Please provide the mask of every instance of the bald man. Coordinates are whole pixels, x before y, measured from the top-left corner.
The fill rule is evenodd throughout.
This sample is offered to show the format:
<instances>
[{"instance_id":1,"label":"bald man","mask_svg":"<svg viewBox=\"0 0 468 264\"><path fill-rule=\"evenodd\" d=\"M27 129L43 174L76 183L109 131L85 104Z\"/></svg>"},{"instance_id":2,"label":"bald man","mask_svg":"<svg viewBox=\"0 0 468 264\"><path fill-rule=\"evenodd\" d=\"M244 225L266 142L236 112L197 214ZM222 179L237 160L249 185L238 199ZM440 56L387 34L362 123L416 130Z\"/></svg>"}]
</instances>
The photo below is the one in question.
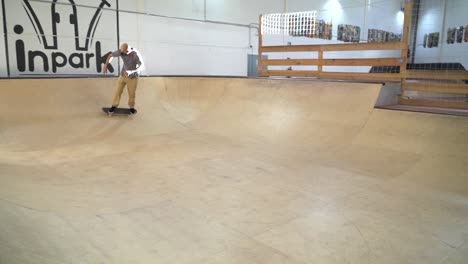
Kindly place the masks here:
<instances>
[{"instance_id":1,"label":"bald man","mask_svg":"<svg viewBox=\"0 0 468 264\"><path fill-rule=\"evenodd\" d=\"M116 91L114 97L112 105L109 110L109 114L112 114L118 106L120 102L122 92L126 85L128 92L129 98L128 103L130 110L131 115L136 113L135 104L136 91L138 82L138 77L142 70L143 72L144 66L143 59L140 52L134 48L130 47L127 43L123 43L117 51L113 52L109 55L103 68L103 73L107 74L108 65L114 57L121 57L123 62L123 66L119 77Z\"/></svg>"}]
</instances>

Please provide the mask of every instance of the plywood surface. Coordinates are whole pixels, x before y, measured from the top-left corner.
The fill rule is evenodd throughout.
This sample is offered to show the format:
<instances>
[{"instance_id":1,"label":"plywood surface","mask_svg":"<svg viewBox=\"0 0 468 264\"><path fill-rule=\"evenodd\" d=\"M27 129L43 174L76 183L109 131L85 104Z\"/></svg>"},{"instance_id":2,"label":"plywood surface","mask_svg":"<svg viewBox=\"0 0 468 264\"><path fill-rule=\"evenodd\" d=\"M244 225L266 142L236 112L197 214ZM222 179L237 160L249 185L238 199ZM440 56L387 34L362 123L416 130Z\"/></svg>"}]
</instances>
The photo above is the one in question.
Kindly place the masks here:
<instances>
[{"instance_id":1,"label":"plywood surface","mask_svg":"<svg viewBox=\"0 0 468 264\"><path fill-rule=\"evenodd\" d=\"M132 118L104 116L101 107L110 105L116 79L0 80L0 263L335 263L464 263L468 246L468 176L468 118L373 109L381 87L375 84L333 82L206 78L142 78L137 93L138 115ZM125 95L120 106L125 106Z\"/></svg>"}]
</instances>

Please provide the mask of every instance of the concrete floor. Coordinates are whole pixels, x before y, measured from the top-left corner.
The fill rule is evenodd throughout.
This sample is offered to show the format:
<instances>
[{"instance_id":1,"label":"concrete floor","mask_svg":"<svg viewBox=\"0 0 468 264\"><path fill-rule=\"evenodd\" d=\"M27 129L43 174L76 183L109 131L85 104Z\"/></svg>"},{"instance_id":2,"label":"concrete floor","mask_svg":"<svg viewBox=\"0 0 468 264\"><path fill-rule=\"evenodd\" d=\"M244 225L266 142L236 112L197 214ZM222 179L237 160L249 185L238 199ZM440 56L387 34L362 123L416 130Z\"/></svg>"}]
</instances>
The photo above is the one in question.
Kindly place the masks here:
<instances>
[{"instance_id":1,"label":"concrete floor","mask_svg":"<svg viewBox=\"0 0 468 264\"><path fill-rule=\"evenodd\" d=\"M0 264L63 263L243 263L289 263L468 263L468 118L373 109L381 85L298 81L198 78L142 78L138 92L138 115L132 118L105 116L99 108L109 105L116 79L0 80Z\"/></svg>"}]
</instances>

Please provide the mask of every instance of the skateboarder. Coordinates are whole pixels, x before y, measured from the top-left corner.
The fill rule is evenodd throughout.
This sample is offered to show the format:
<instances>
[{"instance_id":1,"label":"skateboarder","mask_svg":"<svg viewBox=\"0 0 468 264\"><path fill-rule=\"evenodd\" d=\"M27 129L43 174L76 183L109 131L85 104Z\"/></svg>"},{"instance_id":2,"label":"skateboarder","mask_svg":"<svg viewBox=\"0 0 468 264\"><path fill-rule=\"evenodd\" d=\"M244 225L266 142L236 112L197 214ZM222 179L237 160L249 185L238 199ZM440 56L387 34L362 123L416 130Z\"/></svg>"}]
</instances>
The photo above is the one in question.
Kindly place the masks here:
<instances>
[{"instance_id":1,"label":"skateboarder","mask_svg":"<svg viewBox=\"0 0 468 264\"><path fill-rule=\"evenodd\" d=\"M135 108L135 99L138 80L138 76L144 69L144 64L143 59L140 52L134 48L130 47L126 42L120 46L120 49L110 54L109 55L103 68L103 73L106 74L107 72L108 64L112 61L113 57L121 57L123 62L122 70L118 80L117 88L115 92L114 99L111 107L109 110L109 114L112 114L118 106L120 102L121 95L126 85L127 87L129 97L128 104L130 109L130 113L134 114L137 112Z\"/></svg>"}]
</instances>

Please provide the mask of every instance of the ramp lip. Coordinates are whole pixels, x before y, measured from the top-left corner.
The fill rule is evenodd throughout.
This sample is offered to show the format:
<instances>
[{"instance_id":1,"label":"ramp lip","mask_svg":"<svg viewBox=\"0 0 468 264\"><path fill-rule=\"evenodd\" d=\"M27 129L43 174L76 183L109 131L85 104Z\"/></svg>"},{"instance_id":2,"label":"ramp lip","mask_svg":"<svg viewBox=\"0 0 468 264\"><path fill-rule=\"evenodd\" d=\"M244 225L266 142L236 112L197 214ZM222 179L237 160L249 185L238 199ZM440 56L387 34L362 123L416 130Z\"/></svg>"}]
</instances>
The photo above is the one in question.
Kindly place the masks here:
<instances>
[{"instance_id":1,"label":"ramp lip","mask_svg":"<svg viewBox=\"0 0 468 264\"><path fill-rule=\"evenodd\" d=\"M352 80L319 79L313 78L289 78L277 77L278 78L267 77L236 76L215 75L141 75L140 78L208 78L213 78L236 79L268 80L283 81L306 81L310 82L345 83L352 83L375 84L380 84L384 86L385 82L374 81ZM47 74L24 74L23 77L0 77L0 80L23 80L46 79L110 79L120 77L117 75L112 75L92 74L55 74L51 75Z\"/></svg>"},{"instance_id":2,"label":"ramp lip","mask_svg":"<svg viewBox=\"0 0 468 264\"><path fill-rule=\"evenodd\" d=\"M392 111L409 112L427 114L450 116L468 117L468 110L454 109L443 108L435 107L415 106L411 106L401 105L395 104L397 105L392 105L376 106L375 109L379 109Z\"/></svg>"}]
</instances>

